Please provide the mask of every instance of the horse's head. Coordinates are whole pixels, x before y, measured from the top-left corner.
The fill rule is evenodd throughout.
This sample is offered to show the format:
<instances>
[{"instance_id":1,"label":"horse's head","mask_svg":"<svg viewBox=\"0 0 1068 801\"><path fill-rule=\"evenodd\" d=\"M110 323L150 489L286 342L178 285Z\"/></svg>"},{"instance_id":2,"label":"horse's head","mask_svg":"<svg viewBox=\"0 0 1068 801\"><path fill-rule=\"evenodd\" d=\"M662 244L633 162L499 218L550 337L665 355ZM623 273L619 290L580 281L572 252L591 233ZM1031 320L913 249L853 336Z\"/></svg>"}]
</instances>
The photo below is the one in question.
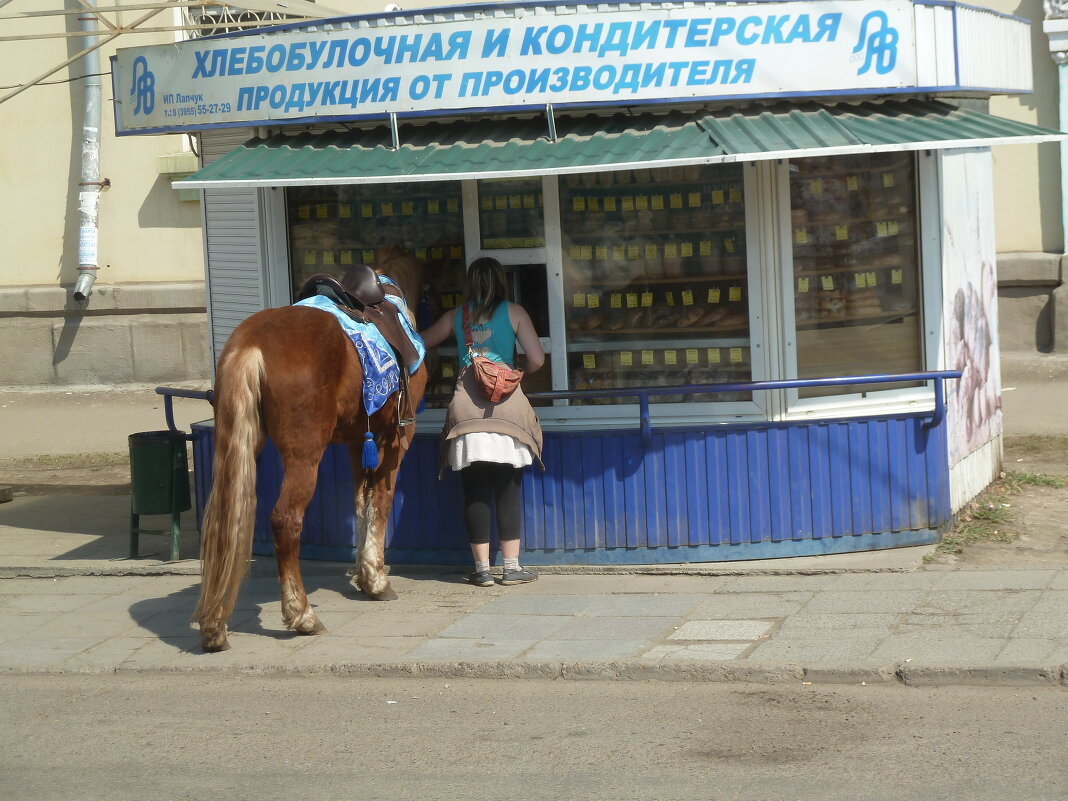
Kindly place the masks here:
<instances>
[{"instance_id":1,"label":"horse's head","mask_svg":"<svg viewBox=\"0 0 1068 801\"><path fill-rule=\"evenodd\" d=\"M376 273L387 276L397 283L410 309L414 309L418 304L424 281L424 263L399 246L392 245L379 248L376 252Z\"/></svg>"}]
</instances>

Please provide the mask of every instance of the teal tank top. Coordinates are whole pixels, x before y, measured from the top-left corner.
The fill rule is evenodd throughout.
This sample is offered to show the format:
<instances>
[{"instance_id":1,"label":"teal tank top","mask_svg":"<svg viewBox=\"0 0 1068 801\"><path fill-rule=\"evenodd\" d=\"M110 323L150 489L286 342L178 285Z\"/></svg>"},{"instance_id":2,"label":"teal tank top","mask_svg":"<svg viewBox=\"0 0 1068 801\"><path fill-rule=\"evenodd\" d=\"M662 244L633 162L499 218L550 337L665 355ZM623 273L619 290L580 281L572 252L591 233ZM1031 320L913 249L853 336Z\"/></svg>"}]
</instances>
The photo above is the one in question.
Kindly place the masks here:
<instances>
[{"instance_id":1,"label":"teal tank top","mask_svg":"<svg viewBox=\"0 0 1068 801\"><path fill-rule=\"evenodd\" d=\"M498 362L503 362L514 368L516 337L511 325L508 310L508 301L499 304L487 323L481 324L471 322L472 346L476 353ZM470 358L464 344L465 338L462 320L462 308L457 308L454 323L455 335L458 346L461 367L470 366Z\"/></svg>"}]
</instances>

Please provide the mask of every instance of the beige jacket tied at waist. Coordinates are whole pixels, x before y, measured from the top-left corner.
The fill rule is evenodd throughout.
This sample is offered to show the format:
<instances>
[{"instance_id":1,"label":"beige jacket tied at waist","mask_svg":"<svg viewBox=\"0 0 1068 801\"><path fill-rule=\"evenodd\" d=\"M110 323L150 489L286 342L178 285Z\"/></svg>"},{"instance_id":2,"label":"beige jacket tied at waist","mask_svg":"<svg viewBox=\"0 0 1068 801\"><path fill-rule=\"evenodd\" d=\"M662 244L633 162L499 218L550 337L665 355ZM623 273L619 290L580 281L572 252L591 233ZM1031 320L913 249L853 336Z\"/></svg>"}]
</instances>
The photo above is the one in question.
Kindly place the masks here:
<instances>
[{"instance_id":1,"label":"beige jacket tied at waist","mask_svg":"<svg viewBox=\"0 0 1068 801\"><path fill-rule=\"evenodd\" d=\"M440 456L441 473L448 465L449 440L468 433L481 432L508 434L529 447L536 463L541 469L545 469L542 459L542 433L539 421L521 386L505 399L495 404L486 399L479 390L470 369L464 369L459 377L453 397L448 408L442 432L442 446Z\"/></svg>"}]
</instances>

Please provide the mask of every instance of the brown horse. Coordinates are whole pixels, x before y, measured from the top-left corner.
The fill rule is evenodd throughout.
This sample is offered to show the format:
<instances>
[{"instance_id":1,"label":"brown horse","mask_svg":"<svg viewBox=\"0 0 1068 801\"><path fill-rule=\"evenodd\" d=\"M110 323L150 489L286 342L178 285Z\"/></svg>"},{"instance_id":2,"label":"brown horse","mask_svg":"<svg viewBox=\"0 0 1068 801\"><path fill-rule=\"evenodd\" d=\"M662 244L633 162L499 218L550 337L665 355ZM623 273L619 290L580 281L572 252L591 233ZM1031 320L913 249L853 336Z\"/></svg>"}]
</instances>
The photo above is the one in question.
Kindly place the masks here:
<instances>
[{"instance_id":1,"label":"brown horse","mask_svg":"<svg viewBox=\"0 0 1068 801\"><path fill-rule=\"evenodd\" d=\"M227 625L251 556L255 507L256 459L269 435L281 455L285 474L270 519L280 580L282 617L286 625L300 634L319 634L326 630L307 601L299 566L299 546L303 517L316 485L318 465L329 442L348 444L354 477L356 522L359 532L356 584L367 596L379 600L396 599L384 566L384 536L405 445L398 422L397 393L368 419L362 403L362 370L356 350L335 318L319 309L291 306L260 311L239 324L221 353L217 369L215 399L215 444L213 488L205 510L201 546L203 573L200 598L194 615L199 624L204 651L227 650ZM419 300L423 265L397 248L379 251L376 271L395 280L410 307ZM381 456L377 469L362 467L362 446L367 431L374 433ZM422 399L427 379L425 363L408 379L411 409Z\"/></svg>"}]
</instances>

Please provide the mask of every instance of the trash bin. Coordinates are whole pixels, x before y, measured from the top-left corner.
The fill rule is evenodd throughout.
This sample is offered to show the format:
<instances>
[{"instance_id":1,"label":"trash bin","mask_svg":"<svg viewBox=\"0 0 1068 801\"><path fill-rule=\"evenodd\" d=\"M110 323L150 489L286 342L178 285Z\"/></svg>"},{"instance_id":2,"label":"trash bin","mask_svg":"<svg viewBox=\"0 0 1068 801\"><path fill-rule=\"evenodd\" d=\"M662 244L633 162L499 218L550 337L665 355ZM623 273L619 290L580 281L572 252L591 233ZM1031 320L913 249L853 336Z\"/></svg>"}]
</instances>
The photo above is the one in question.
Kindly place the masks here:
<instances>
[{"instance_id":1,"label":"trash bin","mask_svg":"<svg viewBox=\"0 0 1068 801\"><path fill-rule=\"evenodd\" d=\"M148 530L139 528L140 515L171 515L171 561L179 559L180 525L180 513L191 508L186 449L186 437L183 433L165 430L136 433L129 436L129 448L132 491L131 508L130 558L138 557L138 538L141 533L167 534L166 530Z\"/></svg>"}]
</instances>

